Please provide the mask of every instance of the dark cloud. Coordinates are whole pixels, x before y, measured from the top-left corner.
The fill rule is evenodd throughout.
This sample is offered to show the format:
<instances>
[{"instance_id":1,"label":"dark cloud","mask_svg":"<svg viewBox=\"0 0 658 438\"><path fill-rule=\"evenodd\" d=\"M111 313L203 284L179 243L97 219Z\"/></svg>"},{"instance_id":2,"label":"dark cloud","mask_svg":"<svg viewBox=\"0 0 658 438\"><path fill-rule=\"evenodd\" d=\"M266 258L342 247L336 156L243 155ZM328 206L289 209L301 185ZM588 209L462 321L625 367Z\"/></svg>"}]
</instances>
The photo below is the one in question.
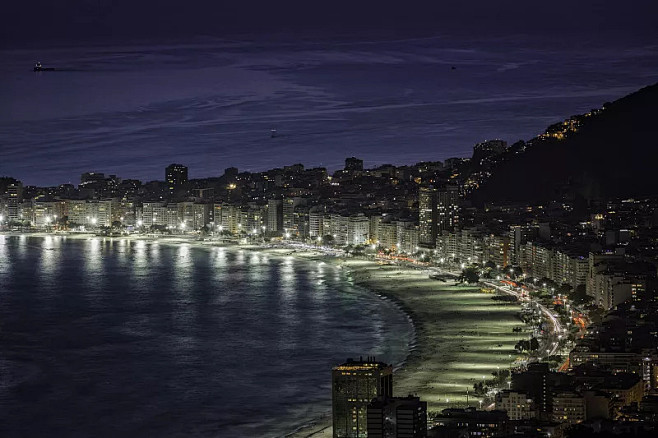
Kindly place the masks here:
<instances>
[{"instance_id":1,"label":"dark cloud","mask_svg":"<svg viewBox=\"0 0 658 438\"><path fill-rule=\"evenodd\" d=\"M636 0L629 2L606 0L562 0L535 2L514 0L404 1L338 0L334 1L192 0L59 0L15 0L3 8L3 21L0 34L5 41L42 40L57 38L71 38L75 39L141 36L217 35L222 36L238 32L392 30L396 29L486 33L539 32L596 32L603 35L656 33L655 18L658 14L658 3L654 0Z\"/></svg>"}]
</instances>

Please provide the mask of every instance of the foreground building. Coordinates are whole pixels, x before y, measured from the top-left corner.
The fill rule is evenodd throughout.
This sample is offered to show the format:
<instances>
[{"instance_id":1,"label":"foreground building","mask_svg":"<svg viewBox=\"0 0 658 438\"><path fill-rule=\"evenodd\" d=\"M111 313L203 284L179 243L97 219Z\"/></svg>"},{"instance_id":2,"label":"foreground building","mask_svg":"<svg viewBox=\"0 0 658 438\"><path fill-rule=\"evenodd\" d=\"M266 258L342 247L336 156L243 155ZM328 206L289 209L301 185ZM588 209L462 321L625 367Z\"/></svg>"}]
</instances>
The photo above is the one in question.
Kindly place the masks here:
<instances>
[{"instance_id":1,"label":"foreground building","mask_svg":"<svg viewBox=\"0 0 658 438\"><path fill-rule=\"evenodd\" d=\"M379 397L371 402L367 408L367 433L368 438L425 438L427 435L427 403L422 401L417 397L411 396L406 397Z\"/></svg>"},{"instance_id":2,"label":"foreground building","mask_svg":"<svg viewBox=\"0 0 658 438\"><path fill-rule=\"evenodd\" d=\"M384 363L375 361L374 358L360 359L356 361L349 359L344 363L332 369L332 392L333 438L363 438L368 437L368 406L372 400L378 397L392 397L392 366Z\"/></svg>"}]
</instances>

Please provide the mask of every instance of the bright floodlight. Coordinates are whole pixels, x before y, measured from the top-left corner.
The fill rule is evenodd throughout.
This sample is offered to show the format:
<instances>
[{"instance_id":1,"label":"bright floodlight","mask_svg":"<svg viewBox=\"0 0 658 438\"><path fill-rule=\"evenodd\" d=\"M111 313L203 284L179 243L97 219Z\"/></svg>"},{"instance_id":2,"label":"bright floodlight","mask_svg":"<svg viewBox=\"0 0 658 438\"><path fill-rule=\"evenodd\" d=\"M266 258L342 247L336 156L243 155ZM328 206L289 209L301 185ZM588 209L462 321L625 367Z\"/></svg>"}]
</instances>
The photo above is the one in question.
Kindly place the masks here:
<instances>
[{"instance_id":1,"label":"bright floodlight","mask_svg":"<svg viewBox=\"0 0 658 438\"><path fill-rule=\"evenodd\" d=\"M97 218L92 218L91 221L91 223L95 225L97 222Z\"/></svg>"},{"instance_id":2,"label":"bright floodlight","mask_svg":"<svg viewBox=\"0 0 658 438\"><path fill-rule=\"evenodd\" d=\"M218 229L220 232L223 231L223 227L224 226L220 225L219 224Z\"/></svg>"},{"instance_id":3,"label":"bright floodlight","mask_svg":"<svg viewBox=\"0 0 658 438\"><path fill-rule=\"evenodd\" d=\"M2 215L0 215L0 221L1 223L4 219L4 216Z\"/></svg>"},{"instance_id":4,"label":"bright floodlight","mask_svg":"<svg viewBox=\"0 0 658 438\"><path fill-rule=\"evenodd\" d=\"M257 233L257 229L255 227L252 231L253 234L256 234Z\"/></svg>"},{"instance_id":5,"label":"bright floodlight","mask_svg":"<svg viewBox=\"0 0 658 438\"><path fill-rule=\"evenodd\" d=\"M143 222L142 220L138 220L137 222L137 226L141 227L143 223Z\"/></svg>"},{"instance_id":6,"label":"bright floodlight","mask_svg":"<svg viewBox=\"0 0 658 438\"><path fill-rule=\"evenodd\" d=\"M185 223L181 223L180 226L180 228L184 230L186 227Z\"/></svg>"},{"instance_id":7,"label":"bright floodlight","mask_svg":"<svg viewBox=\"0 0 658 438\"><path fill-rule=\"evenodd\" d=\"M286 239L289 239L290 237L290 233L286 233L285 236Z\"/></svg>"}]
</instances>

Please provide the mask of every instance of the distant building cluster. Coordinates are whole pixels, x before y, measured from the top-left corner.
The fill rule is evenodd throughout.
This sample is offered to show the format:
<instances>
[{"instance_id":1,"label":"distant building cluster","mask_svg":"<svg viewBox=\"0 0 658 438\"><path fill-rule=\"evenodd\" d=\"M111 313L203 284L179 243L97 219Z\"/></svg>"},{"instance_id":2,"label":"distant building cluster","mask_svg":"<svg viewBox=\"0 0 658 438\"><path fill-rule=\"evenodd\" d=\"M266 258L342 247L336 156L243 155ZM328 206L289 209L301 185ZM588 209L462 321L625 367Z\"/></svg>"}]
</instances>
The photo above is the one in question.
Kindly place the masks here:
<instances>
[{"instance_id":1,"label":"distant building cluster","mask_svg":"<svg viewBox=\"0 0 658 438\"><path fill-rule=\"evenodd\" d=\"M475 145L472 157L418 163L407 166L382 165L368 170L359 158L347 157L344 168L329 175L325 168L305 168L301 163L256 173L227 168L222 176L190 180L187 166L174 163L164 169L164 180L145 182L94 172L82 173L78 187L68 184L52 187L25 186L13 178L0 178L0 228L12 230L36 230L89 231L113 234L136 232L168 234L195 233L208 238L297 241L315 245L339 247L358 252L378 251L393 255L398 254L455 269L474 268L482 275L507 276L509 268L515 268L514 278L540 285L556 293L586 296L605 310L646 294L656 276L658 249L654 228L658 222L655 200L610 200L584 205L576 197L541 205L518 204L490 205L475 209L467 199L471 189L484 180L474 181L526 146L521 142L509 146L503 140L490 140ZM558 125L576 129L576 119Z\"/></svg>"},{"instance_id":2,"label":"distant building cluster","mask_svg":"<svg viewBox=\"0 0 658 438\"><path fill-rule=\"evenodd\" d=\"M618 433L648 428L658 420L658 309L656 305L658 246L658 203L656 199L617 199L586 202L574 196L547 203L509 203L472 206L468 195L486 181L494 167L528 145L494 140L476 144L472 157L418 163L407 166L384 165L368 169L359 158L347 157L344 168L330 175L325 168L305 168L301 163L257 173L228 168L218 178L190 179L186 165L172 164L164 169L164 180L145 182L94 172L83 173L77 186L33 187L9 177L0 178L0 231L93 232L111 236L129 233L194 235L204 239L303 244L343 250L345 254L416 264L451 272L462 271L462 279L487 280L486 291L495 280L517 289L522 295L535 294L568 321L565 335L573 345L568 362L556 373L543 364L532 364L512 374L509 387L496 393L493 410L454 407L434 414L428 424L427 404L416 397L393 397L391 367L372 358L349 361L333 369L333 436L346 437L564 436L575 426ZM579 129L578 120L550 128L553 138ZM601 316L588 328L587 312ZM542 321L535 328L537 332L544 330ZM582 331L582 338L572 340Z\"/></svg>"}]
</instances>

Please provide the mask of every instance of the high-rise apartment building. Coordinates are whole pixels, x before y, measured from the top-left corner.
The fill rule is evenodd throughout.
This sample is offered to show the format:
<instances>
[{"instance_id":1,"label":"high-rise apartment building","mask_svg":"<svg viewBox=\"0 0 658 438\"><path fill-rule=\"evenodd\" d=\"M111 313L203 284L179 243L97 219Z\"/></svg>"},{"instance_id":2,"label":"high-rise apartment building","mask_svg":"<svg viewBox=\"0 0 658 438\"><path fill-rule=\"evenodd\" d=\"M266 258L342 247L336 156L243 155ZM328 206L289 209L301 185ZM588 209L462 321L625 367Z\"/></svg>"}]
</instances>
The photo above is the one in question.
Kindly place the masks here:
<instances>
[{"instance_id":1,"label":"high-rise apartment building","mask_svg":"<svg viewBox=\"0 0 658 438\"><path fill-rule=\"evenodd\" d=\"M458 204L459 198L458 186L448 186L444 190L437 191L437 222L438 232L451 231L455 229L459 221L459 208Z\"/></svg>"},{"instance_id":2,"label":"high-rise apartment building","mask_svg":"<svg viewBox=\"0 0 658 438\"><path fill-rule=\"evenodd\" d=\"M324 218L325 212L323 207L317 206L311 208L309 212L309 237L315 239L324 237Z\"/></svg>"},{"instance_id":3,"label":"high-rise apartment building","mask_svg":"<svg viewBox=\"0 0 658 438\"><path fill-rule=\"evenodd\" d=\"M419 206L419 243L424 246L434 247L436 244L436 239L438 231L438 214L437 205L438 191L432 187L420 187L418 196Z\"/></svg>"},{"instance_id":4,"label":"high-rise apartment building","mask_svg":"<svg viewBox=\"0 0 658 438\"><path fill-rule=\"evenodd\" d=\"M283 230L283 201L280 199L269 199L268 202L267 231L271 234L280 234Z\"/></svg>"},{"instance_id":5,"label":"high-rise apartment building","mask_svg":"<svg viewBox=\"0 0 658 438\"><path fill-rule=\"evenodd\" d=\"M356 245L365 244L369 239L370 220L362 214L358 215L350 216L348 220L347 239L347 243L352 245Z\"/></svg>"},{"instance_id":6,"label":"high-rise apartment building","mask_svg":"<svg viewBox=\"0 0 658 438\"><path fill-rule=\"evenodd\" d=\"M332 368L332 394L333 438L364 438L368 436L368 406L376 397L392 397L392 366L384 363L375 361L373 357L356 361L349 359L343 364Z\"/></svg>"},{"instance_id":7,"label":"high-rise apartment building","mask_svg":"<svg viewBox=\"0 0 658 438\"><path fill-rule=\"evenodd\" d=\"M8 198L7 203L7 209L8 217L9 221L19 220L21 213L20 204L23 199L23 184L19 182L10 184L7 189Z\"/></svg>"},{"instance_id":8,"label":"high-rise apartment building","mask_svg":"<svg viewBox=\"0 0 658 438\"><path fill-rule=\"evenodd\" d=\"M187 183L188 179L188 168L183 165L174 163L166 167L165 173L165 177L170 194L174 193L175 190L186 183Z\"/></svg>"},{"instance_id":9,"label":"high-rise apartment building","mask_svg":"<svg viewBox=\"0 0 658 438\"><path fill-rule=\"evenodd\" d=\"M301 206L306 205L307 199L300 197L288 197L283 199L282 215L282 223L283 229L286 233L290 233L292 235L298 235L300 230L299 229L300 224L296 221L295 210Z\"/></svg>"}]
</instances>

